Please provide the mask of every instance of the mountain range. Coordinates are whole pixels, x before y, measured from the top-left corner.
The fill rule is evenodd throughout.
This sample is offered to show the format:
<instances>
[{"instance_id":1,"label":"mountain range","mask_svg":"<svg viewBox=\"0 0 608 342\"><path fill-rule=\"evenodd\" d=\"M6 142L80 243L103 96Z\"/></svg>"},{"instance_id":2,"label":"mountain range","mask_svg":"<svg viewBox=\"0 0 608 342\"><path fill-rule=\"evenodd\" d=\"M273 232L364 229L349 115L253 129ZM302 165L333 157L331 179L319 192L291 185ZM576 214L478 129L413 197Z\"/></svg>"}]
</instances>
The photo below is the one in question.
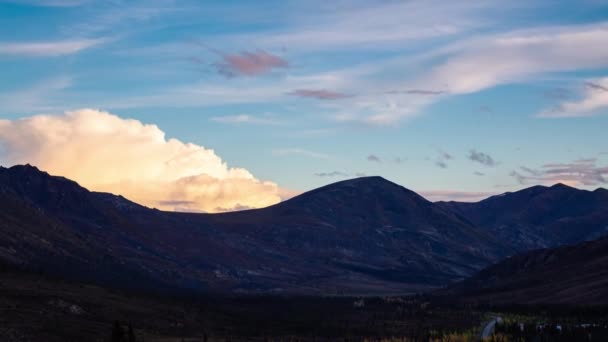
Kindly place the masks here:
<instances>
[{"instance_id":1,"label":"mountain range","mask_svg":"<svg viewBox=\"0 0 608 342\"><path fill-rule=\"evenodd\" d=\"M551 247L583 241L596 239L608 233L608 190L600 188L594 191L581 190L562 184L557 184L551 187L535 186L517 192L501 194L475 203L443 202L437 203L446 209L461 215L476 226L481 227L519 251Z\"/></svg>"},{"instance_id":2,"label":"mountain range","mask_svg":"<svg viewBox=\"0 0 608 342\"><path fill-rule=\"evenodd\" d=\"M431 202L411 191L380 177L363 177L330 184L267 208L219 214L204 214L165 212L144 207L119 196L89 191L71 180L47 174L30 165L0 168L0 204L5 209L0 212L0 261L23 269L40 271L71 279L116 287L165 291L302 294L399 294L425 291L465 279L482 269L516 253L538 248L573 244L608 234L608 191L601 189L591 192L559 185L551 187L534 187L493 197L477 203Z\"/></svg>"}]
</instances>

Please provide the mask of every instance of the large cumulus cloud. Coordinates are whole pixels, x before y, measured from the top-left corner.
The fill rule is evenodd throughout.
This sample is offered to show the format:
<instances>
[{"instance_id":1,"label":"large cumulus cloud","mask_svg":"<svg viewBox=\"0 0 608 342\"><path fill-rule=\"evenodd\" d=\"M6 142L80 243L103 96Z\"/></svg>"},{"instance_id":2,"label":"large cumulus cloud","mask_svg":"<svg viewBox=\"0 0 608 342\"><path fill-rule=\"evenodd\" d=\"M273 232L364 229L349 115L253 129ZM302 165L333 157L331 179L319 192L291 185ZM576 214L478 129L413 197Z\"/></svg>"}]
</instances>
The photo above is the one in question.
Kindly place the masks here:
<instances>
[{"instance_id":1,"label":"large cumulus cloud","mask_svg":"<svg viewBox=\"0 0 608 342\"><path fill-rule=\"evenodd\" d=\"M136 120L124 119L110 113L91 109L85 109L57 115L39 115L16 120L0 120L0 159L4 164L31 163L51 173L68 177L93 190L116 193L148 206L169 210L216 212L236 209L268 206L281 200L281 190L275 183L257 180L247 169L229 167L214 151L191 143L184 143L176 139L167 139L163 131L154 125L145 124Z\"/></svg>"}]
</instances>

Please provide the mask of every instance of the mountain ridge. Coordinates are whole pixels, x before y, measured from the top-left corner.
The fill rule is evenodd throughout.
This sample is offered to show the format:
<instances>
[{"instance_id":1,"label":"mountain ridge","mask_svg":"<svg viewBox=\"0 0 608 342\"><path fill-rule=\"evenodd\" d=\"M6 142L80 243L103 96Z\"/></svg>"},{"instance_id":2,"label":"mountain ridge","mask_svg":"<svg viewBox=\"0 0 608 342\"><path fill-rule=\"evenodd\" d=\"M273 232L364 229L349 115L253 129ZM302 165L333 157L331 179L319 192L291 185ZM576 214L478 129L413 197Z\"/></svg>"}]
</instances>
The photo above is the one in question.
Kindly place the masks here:
<instances>
[{"instance_id":1,"label":"mountain ridge","mask_svg":"<svg viewBox=\"0 0 608 342\"><path fill-rule=\"evenodd\" d=\"M0 241L16 250L26 247L28 253L16 253L12 259L32 268L42 263L54 271L61 271L59 264L67 260L94 275L104 262L117 266L115 274L110 270L105 279L120 279L126 271L155 279L153 283L182 288L262 293L268 292L305 293L402 293L440 286L446 282L463 278L510 252L491 236L413 192L379 177L360 178L322 187L271 207L224 214L202 214L167 212L146 208L115 195L91 192L62 177L51 176L31 166L0 169L0 201L21 207L22 211L0 217L0 222L13 223L5 232L14 232L15 222L32 234L23 242L12 233L0 235ZM28 221L29 211L35 211L40 221L52 222L56 229L44 229ZM36 253L48 249L43 255Z\"/></svg>"},{"instance_id":2,"label":"mountain ridge","mask_svg":"<svg viewBox=\"0 0 608 342\"><path fill-rule=\"evenodd\" d=\"M141 206L120 196L89 191L69 179L50 175L32 166L0 168L0 204L13 209L0 213L0 242L6 248L0 248L0 259L31 269L40 267L67 277L108 285L218 292L313 294L399 294L425 291L464 279L489 265L517 252L518 248L491 229L475 224L462 204L433 203L414 192L381 177L362 177L327 185L266 208L216 214L166 212ZM546 240L552 244L561 244L556 240ZM597 230L593 232L602 235L607 232ZM571 240L583 239L576 234Z\"/></svg>"}]
</instances>

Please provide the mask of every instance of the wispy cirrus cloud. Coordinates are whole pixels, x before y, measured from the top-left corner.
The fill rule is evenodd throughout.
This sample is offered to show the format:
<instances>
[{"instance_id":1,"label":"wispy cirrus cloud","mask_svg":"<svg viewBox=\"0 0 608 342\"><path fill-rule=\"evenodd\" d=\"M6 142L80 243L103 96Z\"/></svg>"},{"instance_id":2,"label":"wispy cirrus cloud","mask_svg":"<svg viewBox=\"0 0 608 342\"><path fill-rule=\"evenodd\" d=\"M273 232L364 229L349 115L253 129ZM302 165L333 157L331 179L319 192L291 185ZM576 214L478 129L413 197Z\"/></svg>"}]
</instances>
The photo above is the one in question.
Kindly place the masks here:
<instances>
[{"instance_id":1,"label":"wispy cirrus cloud","mask_svg":"<svg viewBox=\"0 0 608 342\"><path fill-rule=\"evenodd\" d=\"M41 57L45 56L50 57L54 57L75 54L84 50L92 48L108 41L106 38L97 38L93 39L81 39L67 40L49 41L27 42L0 42L0 55L26 56L35 57Z\"/></svg>"},{"instance_id":2,"label":"wispy cirrus cloud","mask_svg":"<svg viewBox=\"0 0 608 342\"><path fill-rule=\"evenodd\" d=\"M422 95L440 95L445 93L445 91L441 90L420 89L409 89L407 90L391 90L386 92L386 94L403 94Z\"/></svg>"},{"instance_id":3,"label":"wispy cirrus cloud","mask_svg":"<svg viewBox=\"0 0 608 342\"><path fill-rule=\"evenodd\" d=\"M542 165L540 168L532 168L523 166L518 170L513 170L510 174L517 182L523 185L528 184L553 184L559 182L572 185L599 185L608 183L608 166L599 166L596 158L589 158L576 160L570 163L550 163Z\"/></svg>"},{"instance_id":4,"label":"wispy cirrus cloud","mask_svg":"<svg viewBox=\"0 0 608 342\"><path fill-rule=\"evenodd\" d=\"M73 36L86 37L104 35L111 35L120 36L124 38L134 32L150 30L151 26L148 25L152 20L170 16L177 13L186 13L191 7L180 4L173 0L147 0L145 1L135 0L133 1L89 1L92 6L85 6L83 9L83 20L68 21L61 27L61 31L66 35ZM59 2L69 0L56 0Z\"/></svg>"},{"instance_id":5,"label":"wispy cirrus cloud","mask_svg":"<svg viewBox=\"0 0 608 342\"><path fill-rule=\"evenodd\" d=\"M537 116L543 118L557 118L580 117L586 117L596 115L604 114L601 110L608 110L608 77L586 81L585 84L585 88L581 99L578 100L566 101L560 103L552 109L546 110L538 114Z\"/></svg>"},{"instance_id":6,"label":"wispy cirrus cloud","mask_svg":"<svg viewBox=\"0 0 608 342\"><path fill-rule=\"evenodd\" d=\"M239 39L246 40L253 39L261 44L279 47L289 46L294 49L307 51L344 50L375 47L384 48L393 48L402 44L429 40L452 36L487 25L486 20L479 20L480 15L492 10L495 1L467 3L452 2L448 3L432 0L419 2L415 1L409 2L392 1L376 3L355 2L323 3L310 2L310 5L300 6L293 16L289 18L293 24L285 30L264 35L244 35ZM310 13L303 17L301 13Z\"/></svg>"},{"instance_id":7,"label":"wispy cirrus cloud","mask_svg":"<svg viewBox=\"0 0 608 342\"><path fill-rule=\"evenodd\" d=\"M56 110L58 108L64 108L65 104L61 95L63 91L73 86L74 80L68 76L59 76L54 78L40 81L26 88L18 89L5 93L0 93L0 100L3 110L10 111L37 112L44 112Z\"/></svg>"},{"instance_id":8,"label":"wispy cirrus cloud","mask_svg":"<svg viewBox=\"0 0 608 342\"><path fill-rule=\"evenodd\" d=\"M299 97L308 98L312 98L320 100L334 100L352 97L353 95L340 92L323 89L297 89L286 94Z\"/></svg>"},{"instance_id":9,"label":"wispy cirrus cloud","mask_svg":"<svg viewBox=\"0 0 608 342\"><path fill-rule=\"evenodd\" d=\"M283 123L271 117L260 116L256 116L247 114L240 114L236 115L215 116L210 118L210 121L227 124L244 124L267 125L280 125Z\"/></svg>"},{"instance_id":10,"label":"wispy cirrus cloud","mask_svg":"<svg viewBox=\"0 0 608 342\"><path fill-rule=\"evenodd\" d=\"M519 30L470 40L458 43L446 49L446 54L451 57L445 62L437 66L421 80L421 84L438 85L446 84L448 93L461 94L472 93L498 85L523 81L533 76L551 72L589 69L608 66L608 46L604 45L608 30L608 23L597 23L599 24L563 26ZM598 49L588 49L588 47L598 45Z\"/></svg>"},{"instance_id":11,"label":"wispy cirrus cloud","mask_svg":"<svg viewBox=\"0 0 608 342\"><path fill-rule=\"evenodd\" d=\"M215 67L219 73L227 77L246 76L254 76L270 72L276 69L283 69L288 67L289 65L288 61L283 58L260 49L251 52L245 51L235 54L222 53L220 62L215 63Z\"/></svg>"}]
</instances>

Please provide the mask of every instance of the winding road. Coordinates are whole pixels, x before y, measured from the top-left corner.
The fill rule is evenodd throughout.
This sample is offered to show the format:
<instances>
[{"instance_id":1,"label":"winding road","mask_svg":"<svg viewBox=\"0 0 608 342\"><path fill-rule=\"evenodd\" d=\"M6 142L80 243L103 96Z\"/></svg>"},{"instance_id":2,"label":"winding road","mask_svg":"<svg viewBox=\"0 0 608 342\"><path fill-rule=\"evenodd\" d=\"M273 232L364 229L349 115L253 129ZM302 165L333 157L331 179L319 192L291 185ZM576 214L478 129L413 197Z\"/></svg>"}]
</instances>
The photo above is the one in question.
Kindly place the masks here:
<instances>
[{"instance_id":1,"label":"winding road","mask_svg":"<svg viewBox=\"0 0 608 342\"><path fill-rule=\"evenodd\" d=\"M493 333L495 329L496 324L502 322L502 318L498 316L496 316L485 324L484 329L483 327L480 337L481 342L485 339L489 338Z\"/></svg>"}]
</instances>

